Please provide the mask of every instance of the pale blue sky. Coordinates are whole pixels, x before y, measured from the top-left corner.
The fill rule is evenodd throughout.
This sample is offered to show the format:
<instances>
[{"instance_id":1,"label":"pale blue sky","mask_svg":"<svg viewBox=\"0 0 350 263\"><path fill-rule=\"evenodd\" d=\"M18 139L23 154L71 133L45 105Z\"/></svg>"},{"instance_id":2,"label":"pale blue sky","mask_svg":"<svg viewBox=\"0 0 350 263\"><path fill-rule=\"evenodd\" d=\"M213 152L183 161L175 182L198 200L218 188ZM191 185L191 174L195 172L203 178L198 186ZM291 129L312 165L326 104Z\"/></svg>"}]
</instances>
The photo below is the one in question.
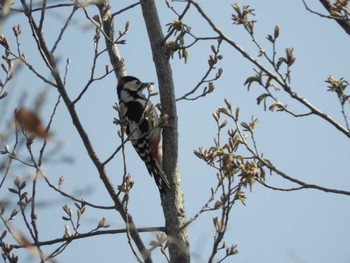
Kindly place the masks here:
<instances>
[{"instance_id":1,"label":"pale blue sky","mask_svg":"<svg viewBox=\"0 0 350 263\"><path fill-rule=\"evenodd\" d=\"M211 187L215 185L215 172L194 156L193 151L201 146L210 147L216 134L216 127L211 115L218 107L224 106L223 99L228 98L234 107L241 107L241 120L248 121L252 115L260 119L255 135L261 152L284 172L303 181L327 187L348 190L350 186L349 161L349 140L326 122L315 117L296 119L284 113L263 112L263 106L256 106L256 98L263 91L254 85L249 93L243 84L246 78L254 74L252 66L230 47L222 45L223 61L218 65L224 69L223 77L215 84L217 89L213 94L194 102L178 102L179 128L179 162L188 218L192 217L209 197ZM285 193L273 191L256 184L252 193L247 192L246 207L238 203L232 210L231 219L225 241L238 245L239 254L230 258L225 262L253 263L257 262L284 263L343 263L350 262L350 251L348 247L350 239L350 197L309 190ZM257 38L269 52L270 47L265 35L270 34L277 23L281 29L277 50L284 55L284 48L293 46L296 59L293 69L291 88L341 123L342 118L335 94L328 94L325 81L330 74L337 78L349 79L349 37L336 23L309 13L304 8L301 0L291 1L251 1L238 1L241 6L248 5L255 9L257 23L255 27ZM54 137L49 149L61 141L64 146L62 153L75 159L73 166L51 163L44 166L45 171L54 184L62 174L66 179L62 189L96 204L108 205L112 203L87 155L62 103L52 126ZM112 75L91 87L76 108L100 159L106 159L119 144L115 127L112 122L117 113L111 108L116 101L116 79ZM57 51L61 60L61 71L67 58L71 59L67 81L67 90L73 99L88 81L92 60L94 31L80 9L75 16L73 26L68 29ZM128 169L133 175L135 183L128 209L138 227L153 226L162 226L164 221L156 186L129 144L127 150ZM136 7L128 12L116 17L116 30L123 30L126 21L131 20L130 31L126 36L127 45L121 46L120 51L126 62L128 73L146 81L154 81L157 91L157 80L140 8ZM56 259L60 262L136 262L127 244L125 235L112 235L75 241ZM172 64L177 97L182 95L197 83L207 68L207 60L210 53L210 42L203 42L189 50L189 60L186 65L175 56ZM42 182L37 199L50 202L39 211L40 236L44 240L62 236L65 222L60 219L63 214L61 206L66 203L73 208L74 204L52 192ZM201 1L201 6L224 32L253 56L257 56L257 51L249 37L240 27L231 24L232 1ZM207 214L201 217L188 228L193 262L206 262L210 253L214 232L212 218L218 214ZM37 66L44 76L48 75L26 25L26 20L20 15L13 15L3 26L1 30L14 45L11 26L20 23L22 28L21 47L31 63ZM44 84L23 69L10 92L10 111L16 108L20 91L26 90L28 95L24 105L31 107L33 99L44 88ZM118 213L99 211L88 208L82 220L82 233L91 230L104 215L112 228L125 228ZM54 12L47 16L44 33L50 48L65 18L71 12L69 7L65 13ZM201 16L192 8L183 22L192 26L192 33L198 36L214 36ZM122 170L119 156L106 168L110 178L116 185L121 182ZM42 118L48 121L57 94L54 88L47 88L49 101L45 105ZM176 17L160 0L158 5L162 26ZM279 187L289 187L294 186L275 175L267 175L267 184ZM280 93L281 101L297 112L302 113L306 110ZM102 74L109 59L104 55L99 62L97 72ZM134 1L112 2L112 10L116 11ZM166 262L159 252L153 252L154 262ZM142 234L146 244L156 236L152 233ZM38 262L29 258L27 253L20 253L23 262ZM17 167L10 176L23 176L23 172ZM92 6L88 10L90 16L97 14L98 10ZM173 6L180 10L186 3L177 2ZM312 6L319 11L324 11L318 2ZM3 187L0 194L2 198L8 194ZM35 142L34 149L39 149L41 142ZM99 47L105 47L102 39Z\"/></svg>"}]
</instances>

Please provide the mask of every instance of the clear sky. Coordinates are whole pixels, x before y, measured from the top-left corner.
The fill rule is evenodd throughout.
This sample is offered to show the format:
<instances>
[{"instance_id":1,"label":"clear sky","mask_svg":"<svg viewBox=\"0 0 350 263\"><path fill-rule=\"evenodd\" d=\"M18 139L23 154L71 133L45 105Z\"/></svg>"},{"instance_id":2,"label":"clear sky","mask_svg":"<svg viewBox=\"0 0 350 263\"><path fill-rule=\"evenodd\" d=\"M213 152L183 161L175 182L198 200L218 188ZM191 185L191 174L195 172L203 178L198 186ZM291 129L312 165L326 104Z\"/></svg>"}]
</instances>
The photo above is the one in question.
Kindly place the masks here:
<instances>
[{"instance_id":1,"label":"clear sky","mask_svg":"<svg viewBox=\"0 0 350 263\"><path fill-rule=\"evenodd\" d=\"M243 59L239 53L226 45L222 45L223 60L217 66L223 68L224 73L221 79L215 83L216 89L213 94L194 102L179 101L178 105L179 127L179 163L188 219L192 217L208 199L211 187L215 186L215 171L194 156L193 151L201 146L210 147L216 134L216 127L211 115L217 108L224 106L223 98L229 99L234 107L241 107L241 120L249 121L252 115L260 119L255 135L261 152L285 173L308 183L350 191L349 154L349 140L328 123L316 117L295 118L284 113L263 111L263 107L256 105L256 97L264 91L254 85L249 93L244 85L246 78L254 74L253 66ZM253 263L257 262L284 263L350 263L350 226L350 197L311 190L288 192L273 191L255 183L251 193L246 189L247 199L245 207L238 202L232 210L231 219L225 240L238 245L239 254L230 258L225 262ZM284 55L284 48L293 47L296 61L292 68L292 89L335 119L342 123L339 104L335 94L328 93L325 81L329 75L349 80L349 36L334 22L307 12L301 0L291 1L241 1L237 2L241 5L250 5L255 11L257 22L255 26L256 36L268 53L271 49L265 36L273 33L274 25L279 25L281 31L277 48L280 55ZM44 164L44 171L54 184L61 175L66 179L61 189L98 205L113 205L89 159L62 102L52 125L53 139L47 148L57 153L56 145L63 145L62 149ZM98 154L102 160L108 158L119 144L116 127L112 122L117 113L112 108L116 101L116 80L112 74L105 79L92 85L76 108ZM92 63L94 29L86 19L82 10L78 10L57 51L62 73L68 57L71 61L67 78L67 89L72 99L78 95L88 80ZM120 51L125 60L128 73L146 81L154 81L157 90L157 80L141 11L138 7L115 17L115 30L123 30L126 20L130 21L130 31L125 37L127 44L120 47ZM127 151L128 170L132 173L135 184L129 204L129 211L138 227L162 226L164 221L156 186L132 148L128 144ZM57 258L57 262L136 262L127 244L125 235L110 235L75 241ZM61 206L66 204L75 209L74 203L52 192L42 181L37 195L42 205L38 213L41 239L46 240L63 236L65 223L61 218L64 214ZM52 87L47 87L22 67L9 92L7 113L12 112L18 105L22 92L27 91L21 103L29 108L33 107L33 101L39 92L45 91L47 97L42 114L44 120L48 121L58 94ZM195 86L206 70L211 42L201 42L189 51L189 60L186 65L175 56L172 65L177 96L181 96ZM200 1L203 8L217 25L232 39L253 56L257 56L258 52L247 33L239 27L232 24L231 15L233 11L230 1ZM214 231L212 218L218 214L208 212L188 227L193 262L206 262L210 254ZM20 13L9 17L0 30L14 44L12 26L20 23L22 30L21 47L30 62L45 76L49 76L34 43L25 18ZM98 211L88 207L81 221L81 232L87 232L95 227L99 219L105 217L112 228L124 228L124 223L117 212ZM64 12L50 11L44 26L44 35L50 48L72 9L66 8ZM215 36L201 16L192 8L183 21L192 27L192 33L197 36ZM120 184L122 173L121 157L117 156L106 169L114 185ZM176 18L163 1L158 1L159 15L164 26ZM275 174L267 175L266 183L278 187L295 187ZM305 109L281 93L278 97L294 111L304 114ZM17 165L10 175L23 178L34 172ZM98 61L96 76L102 75L109 61L106 54ZM113 1L111 5L114 13L134 1ZM5 190L12 185L10 179L0 191L0 199L13 197ZM19 252L22 262L38 262L27 254ZM154 262L166 262L158 251L153 253ZM156 236L152 233L142 234L146 244ZM91 17L99 12L95 7L88 7L87 11ZM176 2L172 5L180 12L186 3ZM74 158L73 164L62 163L61 157ZM37 156L42 142L37 141L33 146ZM323 13L319 2L309 6ZM13 141L0 141L2 149L4 144L13 145ZM100 50L105 47L101 38ZM19 216L14 223L21 221ZM20 153L25 156L24 148ZM48 248L47 253L54 248Z\"/></svg>"}]
</instances>

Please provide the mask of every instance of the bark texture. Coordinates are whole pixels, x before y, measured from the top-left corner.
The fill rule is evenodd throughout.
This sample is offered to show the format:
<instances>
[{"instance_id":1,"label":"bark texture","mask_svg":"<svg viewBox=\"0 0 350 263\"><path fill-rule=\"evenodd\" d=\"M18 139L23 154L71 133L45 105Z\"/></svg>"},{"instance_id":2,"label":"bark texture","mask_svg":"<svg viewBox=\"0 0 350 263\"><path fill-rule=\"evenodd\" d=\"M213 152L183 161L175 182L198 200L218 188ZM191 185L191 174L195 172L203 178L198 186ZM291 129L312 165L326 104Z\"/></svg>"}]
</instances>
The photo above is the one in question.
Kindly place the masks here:
<instances>
[{"instance_id":1,"label":"bark texture","mask_svg":"<svg viewBox=\"0 0 350 263\"><path fill-rule=\"evenodd\" d=\"M184 198L180 182L180 176L178 168L178 123L174 87L171 67L168 59L165 53L165 48L163 42L164 37L158 15L154 0L141 0L142 11L151 45L153 58L156 69L159 87L162 113L169 115L169 121L167 126L163 130L163 168L173 188L165 194L161 196L163 209L165 217L167 233L172 242L169 248L170 258L171 262L178 262L185 263L190 262L189 245L187 231L185 226L186 222L186 216L184 202Z\"/></svg>"}]
</instances>

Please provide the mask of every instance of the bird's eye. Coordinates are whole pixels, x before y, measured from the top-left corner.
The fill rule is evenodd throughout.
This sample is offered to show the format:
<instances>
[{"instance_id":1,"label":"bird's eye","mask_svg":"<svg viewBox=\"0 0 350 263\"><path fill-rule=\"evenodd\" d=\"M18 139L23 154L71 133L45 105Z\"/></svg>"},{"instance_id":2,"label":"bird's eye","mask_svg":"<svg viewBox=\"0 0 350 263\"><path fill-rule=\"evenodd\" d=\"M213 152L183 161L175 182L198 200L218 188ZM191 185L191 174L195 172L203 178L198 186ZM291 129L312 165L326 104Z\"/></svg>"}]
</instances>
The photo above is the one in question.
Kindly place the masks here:
<instances>
[{"instance_id":1,"label":"bird's eye","mask_svg":"<svg viewBox=\"0 0 350 263\"><path fill-rule=\"evenodd\" d=\"M139 85L142 83L138 80L136 80L136 84Z\"/></svg>"}]
</instances>

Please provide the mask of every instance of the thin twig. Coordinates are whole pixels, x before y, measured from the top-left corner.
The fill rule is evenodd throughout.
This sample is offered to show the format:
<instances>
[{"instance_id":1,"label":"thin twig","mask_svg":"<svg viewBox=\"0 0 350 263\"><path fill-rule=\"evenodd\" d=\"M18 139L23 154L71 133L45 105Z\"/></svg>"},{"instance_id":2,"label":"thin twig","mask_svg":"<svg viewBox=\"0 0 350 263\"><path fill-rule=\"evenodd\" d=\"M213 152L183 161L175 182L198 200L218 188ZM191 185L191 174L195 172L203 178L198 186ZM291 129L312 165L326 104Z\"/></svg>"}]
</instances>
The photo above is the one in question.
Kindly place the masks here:
<instances>
[{"instance_id":1,"label":"thin twig","mask_svg":"<svg viewBox=\"0 0 350 263\"><path fill-rule=\"evenodd\" d=\"M14 154L12 153L8 153L9 158L17 161L29 167L36 168L34 167L36 166L31 163L24 161L19 158Z\"/></svg>"},{"instance_id":2,"label":"thin twig","mask_svg":"<svg viewBox=\"0 0 350 263\"><path fill-rule=\"evenodd\" d=\"M20 60L29 70L33 72L35 76L42 80L44 83L49 84L49 85L57 88L57 85L43 76L37 71L36 70L25 58L21 57L18 56L12 53L11 53L15 58Z\"/></svg>"},{"instance_id":3,"label":"thin twig","mask_svg":"<svg viewBox=\"0 0 350 263\"><path fill-rule=\"evenodd\" d=\"M177 13L173 8L169 7L170 9L174 11L178 16L178 20L182 20L182 19L185 15L189 9L191 5L191 4L192 3L188 2L184 10L181 15L178 15ZM173 29L169 31L167 35L163 38L162 43L164 44L167 40L173 33L175 30L175 28L171 28Z\"/></svg>"},{"instance_id":4,"label":"thin twig","mask_svg":"<svg viewBox=\"0 0 350 263\"><path fill-rule=\"evenodd\" d=\"M326 192L337 194L346 195L350 195L350 191L341 190L323 187L318 185L306 183L302 181L295 178L289 176L283 172L281 171L270 163L260 157L258 157L260 162L261 162L269 169L277 174L283 178L295 183L301 186L305 189L314 189Z\"/></svg>"},{"instance_id":5,"label":"thin twig","mask_svg":"<svg viewBox=\"0 0 350 263\"><path fill-rule=\"evenodd\" d=\"M12 150L10 154L13 156L15 156L16 150L19 142L18 129L17 122L15 122L15 143ZM8 163L6 167L6 169L3 177L0 184L0 190L3 185L9 173L13 158L9 158Z\"/></svg>"},{"instance_id":6,"label":"thin twig","mask_svg":"<svg viewBox=\"0 0 350 263\"><path fill-rule=\"evenodd\" d=\"M342 101L342 98L338 96L341 107L341 113L343 116L346 127L350 132L350 126L348 121L348 117L345 111L345 103L346 102Z\"/></svg>"},{"instance_id":7,"label":"thin twig","mask_svg":"<svg viewBox=\"0 0 350 263\"><path fill-rule=\"evenodd\" d=\"M60 33L51 50L51 53L54 53L59 43L62 39L62 37L73 17L74 13L78 10L78 6L74 5L71 13L68 17L63 27L60 32Z\"/></svg>"},{"instance_id":8,"label":"thin twig","mask_svg":"<svg viewBox=\"0 0 350 263\"><path fill-rule=\"evenodd\" d=\"M344 17L333 16L332 13L332 7L333 7L332 3L327 0L319 0L320 2L328 12L331 15L325 15L315 11L309 8L305 0L302 0L306 10L321 17L334 20L335 21L341 26L346 33L350 35L350 21Z\"/></svg>"},{"instance_id":9,"label":"thin twig","mask_svg":"<svg viewBox=\"0 0 350 263\"><path fill-rule=\"evenodd\" d=\"M207 201L197 213L189 219L183 227L187 227L192 223L204 212L209 211L213 211L213 209L208 209L208 208L210 204L214 199L218 190L220 187L222 183L220 182L219 182L214 191L213 189L212 192L208 200Z\"/></svg>"},{"instance_id":10,"label":"thin twig","mask_svg":"<svg viewBox=\"0 0 350 263\"><path fill-rule=\"evenodd\" d=\"M86 17L95 27L100 28L101 31L100 31L104 36L107 39L112 43L113 42L104 31L101 27L101 25L94 20L94 19L90 17L85 7L83 6L82 8L84 12Z\"/></svg>"},{"instance_id":11,"label":"thin twig","mask_svg":"<svg viewBox=\"0 0 350 263\"><path fill-rule=\"evenodd\" d=\"M276 191L288 192L301 190L305 188L304 186L297 187L291 188L284 188L276 187L266 184L266 182L265 182L261 179L260 178L256 178L256 181L265 187Z\"/></svg>"},{"instance_id":12,"label":"thin twig","mask_svg":"<svg viewBox=\"0 0 350 263\"><path fill-rule=\"evenodd\" d=\"M187 97L193 94L200 88L203 83L210 82L205 80L209 75L213 69L213 67L209 67L207 71L205 73L201 79L193 89L180 97L176 99L176 101L185 100L191 100L191 99Z\"/></svg>"},{"instance_id":13,"label":"thin twig","mask_svg":"<svg viewBox=\"0 0 350 263\"><path fill-rule=\"evenodd\" d=\"M68 3L64 4L59 4L48 6L46 6L46 10L59 8L66 7L70 7L75 5L75 3ZM25 9L13 8L9 9L13 12L24 13L25 11ZM37 12L42 10L42 7L38 7L36 8L32 8L32 12Z\"/></svg>"},{"instance_id":14,"label":"thin twig","mask_svg":"<svg viewBox=\"0 0 350 263\"><path fill-rule=\"evenodd\" d=\"M47 261L48 261L52 259L63 252L67 247L69 245L71 241L67 241L62 244L49 255L44 259Z\"/></svg>"},{"instance_id":15,"label":"thin twig","mask_svg":"<svg viewBox=\"0 0 350 263\"><path fill-rule=\"evenodd\" d=\"M210 89L206 89L208 90L197 96L192 98L188 98L189 96L193 94L199 89L201 85L205 83L209 83L214 81L218 79L218 75L213 78L209 80L207 79L209 75L215 67L215 64L209 64L209 67L201 79L193 89L182 96L176 99L176 101L185 100L197 100L198 98L206 96L207 94L211 92ZM215 52L214 53L215 59L218 55L220 50L220 41Z\"/></svg>"},{"instance_id":16,"label":"thin twig","mask_svg":"<svg viewBox=\"0 0 350 263\"><path fill-rule=\"evenodd\" d=\"M113 19L115 15L116 16L136 6L140 4L140 2L136 2L136 3L129 5L129 6L122 9L116 12L111 14L111 16Z\"/></svg>"},{"instance_id":17,"label":"thin twig","mask_svg":"<svg viewBox=\"0 0 350 263\"><path fill-rule=\"evenodd\" d=\"M46 128L46 132L48 133L50 129L51 125L53 121L53 119L56 113L56 111L58 107L60 102L61 97L59 94L57 101L55 105L52 113L50 117L50 119ZM39 152L38 165L40 167L41 167L43 159L44 153L47 143L47 139L45 139L42 147Z\"/></svg>"},{"instance_id":18,"label":"thin twig","mask_svg":"<svg viewBox=\"0 0 350 263\"><path fill-rule=\"evenodd\" d=\"M43 27L43 25L45 17L46 12L47 0L43 0L42 3L41 12L41 16L39 24L39 30L42 31Z\"/></svg>"},{"instance_id":19,"label":"thin twig","mask_svg":"<svg viewBox=\"0 0 350 263\"><path fill-rule=\"evenodd\" d=\"M37 216L35 211L36 203L36 190L38 174L39 173L37 169L35 176L33 180L32 190L31 203L31 224L33 228L34 234L35 235L34 242L36 244L39 242L39 232L37 224ZM45 262L45 259L44 254L40 246L36 245L36 247L38 251L41 261L41 262Z\"/></svg>"},{"instance_id":20,"label":"thin twig","mask_svg":"<svg viewBox=\"0 0 350 263\"><path fill-rule=\"evenodd\" d=\"M36 244L34 243L21 244L21 242L18 242L20 245L9 244L10 247L16 249L32 247L35 247L36 245L41 246L49 246L58 243L71 241L85 238L90 237L102 235L107 235L122 234L127 232L126 228L122 229L102 230L101 230L93 232L83 233L79 233L81 234L77 235L66 237L59 238L45 241L41 241ZM165 228L163 227L147 227L143 228L137 228L138 233L153 232L165 232ZM5 245L5 243L0 243L0 247L6 246Z\"/></svg>"},{"instance_id":21,"label":"thin twig","mask_svg":"<svg viewBox=\"0 0 350 263\"><path fill-rule=\"evenodd\" d=\"M105 210L110 210L115 209L115 206L104 206L93 204L82 199L79 199L63 191L51 183L47 176L41 170L41 175L44 179L50 188L51 188L63 196L68 198L76 202L89 206L93 208Z\"/></svg>"}]
</instances>

